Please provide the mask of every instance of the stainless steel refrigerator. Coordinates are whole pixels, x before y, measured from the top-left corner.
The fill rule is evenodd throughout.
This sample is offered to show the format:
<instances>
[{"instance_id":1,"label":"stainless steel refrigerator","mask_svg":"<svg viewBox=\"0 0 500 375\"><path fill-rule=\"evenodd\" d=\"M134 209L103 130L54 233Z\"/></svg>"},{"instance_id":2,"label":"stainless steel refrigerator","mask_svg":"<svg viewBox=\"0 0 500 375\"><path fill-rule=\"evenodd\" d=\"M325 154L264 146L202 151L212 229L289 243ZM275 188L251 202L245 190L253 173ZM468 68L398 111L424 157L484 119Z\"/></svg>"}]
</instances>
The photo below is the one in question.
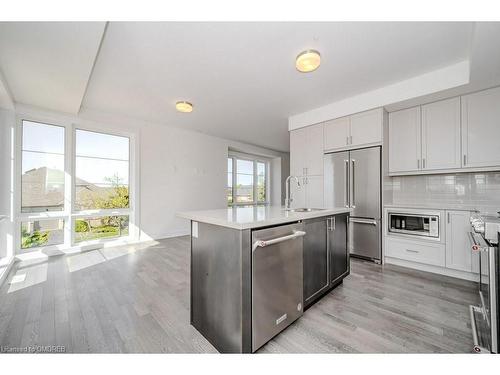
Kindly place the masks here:
<instances>
[{"instance_id":1,"label":"stainless steel refrigerator","mask_svg":"<svg viewBox=\"0 0 500 375\"><path fill-rule=\"evenodd\" d=\"M324 180L325 206L330 207L349 207L353 209L349 221L349 246L351 255L380 262L381 260L381 147L371 147L362 149L324 154Z\"/></svg>"}]
</instances>

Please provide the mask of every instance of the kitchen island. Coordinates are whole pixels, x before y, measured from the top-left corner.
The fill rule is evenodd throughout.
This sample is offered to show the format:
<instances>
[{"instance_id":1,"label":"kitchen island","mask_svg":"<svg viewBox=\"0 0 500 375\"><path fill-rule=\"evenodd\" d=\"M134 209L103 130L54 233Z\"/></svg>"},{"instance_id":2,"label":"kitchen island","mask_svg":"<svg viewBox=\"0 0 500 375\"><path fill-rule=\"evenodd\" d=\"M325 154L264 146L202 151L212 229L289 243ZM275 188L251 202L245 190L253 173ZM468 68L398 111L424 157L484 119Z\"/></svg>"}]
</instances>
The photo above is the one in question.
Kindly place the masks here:
<instances>
[{"instance_id":1,"label":"kitchen island","mask_svg":"<svg viewBox=\"0 0 500 375\"><path fill-rule=\"evenodd\" d=\"M191 247L190 304L191 324L211 342L221 353L252 353L302 315L304 310L340 283L349 274L349 260L347 244L347 224L350 208L305 209L287 210L279 206L255 206L178 213L179 217L191 220Z\"/></svg>"}]
</instances>

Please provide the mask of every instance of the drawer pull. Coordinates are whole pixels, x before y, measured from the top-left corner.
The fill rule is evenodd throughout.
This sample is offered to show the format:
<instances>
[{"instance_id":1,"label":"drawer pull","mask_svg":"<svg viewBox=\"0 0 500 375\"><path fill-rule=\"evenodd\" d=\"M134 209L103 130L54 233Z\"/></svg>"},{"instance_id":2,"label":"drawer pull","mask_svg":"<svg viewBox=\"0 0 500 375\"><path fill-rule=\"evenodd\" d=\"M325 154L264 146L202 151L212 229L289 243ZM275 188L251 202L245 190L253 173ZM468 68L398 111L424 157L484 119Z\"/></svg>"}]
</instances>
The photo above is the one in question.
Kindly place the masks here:
<instances>
[{"instance_id":1,"label":"drawer pull","mask_svg":"<svg viewBox=\"0 0 500 375\"><path fill-rule=\"evenodd\" d=\"M416 250L406 249L407 252L414 253L418 253L420 252Z\"/></svg>"}]
</instances>

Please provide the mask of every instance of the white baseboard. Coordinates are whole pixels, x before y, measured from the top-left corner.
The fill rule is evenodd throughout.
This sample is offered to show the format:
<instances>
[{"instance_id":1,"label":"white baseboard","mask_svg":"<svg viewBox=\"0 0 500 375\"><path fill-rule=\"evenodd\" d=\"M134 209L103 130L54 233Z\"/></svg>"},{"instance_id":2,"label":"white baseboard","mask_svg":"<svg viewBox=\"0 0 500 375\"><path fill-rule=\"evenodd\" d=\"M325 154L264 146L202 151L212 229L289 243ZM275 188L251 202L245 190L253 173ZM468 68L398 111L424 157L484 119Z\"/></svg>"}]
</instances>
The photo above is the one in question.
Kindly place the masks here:
<instances>
[{"instance_id":1,"label":"white baseboard","mask_svg":"<svg viewBox=\"0 0 500 375\"><path fill-rule=\"evenodd\" d=\"M188 230L181 230L179 231L175 231L158 234L152 235L150 239L145 239L140 241L142 242L154 240L159 240L177 237L184 236L188 236L192 233Z\"/></svg>"},{"instance_id":2,"label":"white baseboard","mask_svg":"<svg viewBox=\"0 0 500 375\"><path fill-rule=\"evenodd\" d=\"M465 280L479 282L479 276L478 274L455 270L447 268L419 263L386 256L385 259L385 264L392 264L400 266L419 270L433 273Z\"/></svg>"},{"instance_id":3,"label":"white baseboard","mask_svg":"<svg viewBox=\"0 0 500 375\"><path fill-rule=\"evenodd\" d=\"M9 274L16 260L14 257L11 257L7 259L2 259L2 261L0 265L0 285L1 287Z\"/></svg>"}]
</instances>

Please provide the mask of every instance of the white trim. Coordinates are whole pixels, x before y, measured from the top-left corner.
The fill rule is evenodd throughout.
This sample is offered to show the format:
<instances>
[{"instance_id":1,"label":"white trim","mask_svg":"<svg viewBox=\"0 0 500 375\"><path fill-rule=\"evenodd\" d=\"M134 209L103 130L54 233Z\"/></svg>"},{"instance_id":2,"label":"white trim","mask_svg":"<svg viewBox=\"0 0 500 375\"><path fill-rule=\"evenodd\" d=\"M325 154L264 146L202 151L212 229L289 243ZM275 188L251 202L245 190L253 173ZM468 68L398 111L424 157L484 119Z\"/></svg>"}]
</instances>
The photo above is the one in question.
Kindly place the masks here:
<instances>
[{"instance_id":1,"label":"white trim","mask_svg":"<svg viewBox=\"0 0 500 375\"><path fill-rule=\"evenodd\" d=\"M4 282L7 278L16 260L15 257L8 257L10 258L5 258L1 259L0 268L0 287L2 286Z\"/></svg>"}]
</instances>

